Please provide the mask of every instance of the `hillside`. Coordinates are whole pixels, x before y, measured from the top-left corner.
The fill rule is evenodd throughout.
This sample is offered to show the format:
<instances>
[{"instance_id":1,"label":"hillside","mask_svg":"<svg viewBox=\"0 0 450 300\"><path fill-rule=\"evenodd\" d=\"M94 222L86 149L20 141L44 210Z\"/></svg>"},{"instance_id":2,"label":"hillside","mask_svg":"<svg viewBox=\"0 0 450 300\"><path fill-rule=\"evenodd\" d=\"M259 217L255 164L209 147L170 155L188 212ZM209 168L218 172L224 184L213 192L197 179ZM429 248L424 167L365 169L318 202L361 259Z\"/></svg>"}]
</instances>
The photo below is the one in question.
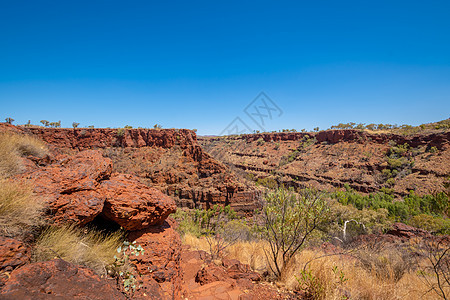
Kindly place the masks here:
<instances>
[{"instance_id":1,"label":"hillside","mask_svg":"<svg viewBox=\"0 0 450 300\"><path fill-rule=\"evenodd\" d=\"M292 132L276 133L263 133L237 136L215 137L203 137L198 139L203 148L214 157L224 163L244 171L247 177L265 185L272 186L282 184L286 186L311 187L330 190L347 185L360 192L366 193L375 192L383 189L391 189L396 196L406 196L411 190L421 195L447 190L450 178L450 130L437 132L407 135L391 133L371 133L360 130L328 130L315 133L296 133Z\"/></svg>"}]
</instances>

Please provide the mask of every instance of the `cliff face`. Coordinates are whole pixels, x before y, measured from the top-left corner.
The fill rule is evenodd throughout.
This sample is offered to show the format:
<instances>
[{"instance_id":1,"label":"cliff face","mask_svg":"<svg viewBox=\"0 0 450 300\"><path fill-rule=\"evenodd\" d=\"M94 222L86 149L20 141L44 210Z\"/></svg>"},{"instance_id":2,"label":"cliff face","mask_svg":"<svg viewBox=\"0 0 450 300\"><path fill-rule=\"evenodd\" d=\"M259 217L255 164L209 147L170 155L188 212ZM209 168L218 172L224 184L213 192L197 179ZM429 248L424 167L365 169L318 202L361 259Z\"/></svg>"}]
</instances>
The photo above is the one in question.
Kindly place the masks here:
<instances>
[{"instance_id":1,"label":"cliff face","mask_svg":"<svg viewBox=\"0 0 450 300\"><path fill-rule=\"evenodd\" d=\"M84 128L76 129L54 128L24 128L25 131L33 134L50 144L60 148L69 148L81 150L86 149L113 147L129 147L133 148L146 147L155 147L170 148L176 145L179 145L184 148L196 145L196 135L193 131L185 129L159 129L155 130L151 129L89 129Z\"/></svg>"},{"instance_id":2,"label":"cliff face","mask_svg":"<svg viewBox=\"0 0 450 300\"><path fill-rule=\"evenodd\" d=\"M127 129L123 130L113 129L61 129L39 128L24 128L23 130L38 137L51 145L59 151L66 152L75 152L87 149L97 149L102 151L103 155L112 159L114 172L129 173L139 176L144 183L157 188L175 199L178 206L194 208L199 207L208 208L215 204L230 205L236 210L245 213L249 213L257 207L258 192L242 182L228 167L217 161L204 151L198 143L195 132L184 129Z\"/></svg>"},{"instance_id":3,"label":"cliff face","mask_svg":"<svg viewBox=\"0 0 450 300\"><path fill-rule=\"evenodd\" d=\"M411 135L383 134L371 134L367 132L355 130L329 130L316 133L266 133L237 136L200 138L200 143L206 151L218 160L244 170L248 176L265 183L282 183L289 186L312 187L329 190L342 187L346 184L359 191L365 193L378 191L382 188L390 188L398 195L404 195L413 190L420 194L427 194L446 190L449 182L450 170L450 132Z\"/></svg>"}]
</instances>

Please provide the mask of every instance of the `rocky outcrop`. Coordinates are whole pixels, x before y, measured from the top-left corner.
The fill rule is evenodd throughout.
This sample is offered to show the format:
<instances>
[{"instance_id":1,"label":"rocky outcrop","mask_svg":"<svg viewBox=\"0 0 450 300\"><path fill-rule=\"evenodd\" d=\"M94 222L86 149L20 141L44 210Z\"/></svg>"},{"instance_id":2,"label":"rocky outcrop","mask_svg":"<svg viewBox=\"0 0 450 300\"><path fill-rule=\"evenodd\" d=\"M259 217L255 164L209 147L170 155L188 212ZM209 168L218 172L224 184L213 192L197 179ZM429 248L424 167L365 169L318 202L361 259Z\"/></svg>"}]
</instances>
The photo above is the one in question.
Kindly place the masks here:
<instances>
[{"instance_id":1,"label":"rocky outcrop","mask_svg":"<svg viewBox=\"0 0 450 300\"><path fill-rule=\"evenodd\" d=\"M99 215L106 219L116 223L127 230L139 230L154 225L162 224L168 215L176 211L176 206L173 200L156 189L147 186L139 182L138 178L131 175L119 174L112 175L112 161L108 158L103 157L99 150L86 150L69 157L63 157L55 163L22 176L33 181L34 192L47 202L48 216L55 224L73 223L83 226L92 221Z\"/></svg>"},{"instance_id":2,"label":"rocky outcrop","mask_svg":"<svg viewBox=\"0 0 450 300\"><path fill-rule=\"evenodd\" d=\"M430 238L432 237L431 233L425 230L418 228L413 227L402 223L394 223L391 228L386 233L386 234L395 236L401 238L405 239L418 238Z\"/></svg>"},{"instance_id":3,"label":"rocky outcrop","mask_svg":"<svg viewBox=\"0 0 450 300\"><path fill-rule=\"evenodd\" d=\"M113 160L114 172L125 173L130 173L139 177L146 183L173 197L176 201L178 206L209 208L216 204L225 205L230 205L236 210L240 211L244 214L252 212L258 205L258 193L255 188L246 184L225 166L214 159L198 145L195 131L183 129L95 129L86 128L71 129L32 127L22 129L23 131L37 136L61 151L78 151L88 149L98 149Z\"/></svg>"},{"instance_id":4,"label":"rocky outcrop","mask_svg":"<svg viewBox=\"0 0 450 300\"><path fill-rule=\"evenodd\" d=\"M154 225L161 225L168 216L176 211L176 206L174 200L157 190L147 186L139 182L137 178L131 175L120 174L112 176L109 180L103 181L98 191L99 194L103 196L105 200L102 214L108 219L118 224L126 230L132 231L144 229Z\"/></svg>"},{"instance_id":5,"label":"rocky outcrop","mask_svg":"<svg viewBox=\"0 0 450 300\"><path fill-rule=\"evenodd\" d=\"M113 147L155 147L170 148L178 145L184 148L192 144L196 138L195 132L185 129L115 129L101 128L97 129L85 128L76 129L58 128L39 128L23 128L25 132L30 133L37 136L46 142L59 148L71 148L80 150Z\"/></svg>"},{"instance_id":6,"label":"rocky outcrop","mask_svg":"<svg viewBox=\"0 0 450 300\"><path fill-rule=\"evenodd\" d=\"M7 300L15 300L19 299L23 300L50 299L103 299L107 300L116 299L127 299L114 286L88 269L80 266L74 265L59 259L55 260L29 264L17 269L11 273L10 278L0 292L0 298Z\"/></svg>"},{"instance_id":7,"label":"rocky outcrop","mask_svg":"<svg viewBox=\"0 0 450 300\"><path fill-rule=\"evenodd\" d=\"M128 241L133 241L142 246L145 254L132 261L137 266L135 275L142 283L133 295L134 299L178 299L181 291L179 266L181 243L179 235L174 229L175 224L172 220L166 221L167 217L177 209L174 200L156 189L143 184L133 175L112 173L112 161L97 150L84 150L72 156L63 155L56 158L53 164L41 167L22 175L22 179L33 180L35 194L45 200L48 218L55 224L65 225L70 223L83 226L93 221L112 229L120 226L128 232ZM43 297L39 293L49 293L57 298L65 288L62 284L63 280L75 281L73 290L68 289L67 299L81 297L95 299L122 299L107 291L105 286L85 270L62 261L27 265L8 280L3 292L7 299L20 299L25 295L30 295L29 299L39 299ZM4 245L0 246L4 267L10 270L26 262L30 257L21 243L10 239L4 239ZM90 296L95 289L105 292L105 296ZM38 273L32 281L28 279L26 272L33 274ZM83 286L90 281L95 281L88 287ZM79 294L75 294L76 288L83 292Z\"/></svg>"},{"instance_id":8,"label":"rocky outcrop","mask_svg":"<svg viewBox=\"0 0 450 300\"><path fill-rule=\"evenodd\" d=\"M156 282L160 289L161 299L180 299L182 274L180 272L181 242L179 234L174 230L175 222L169 219L162 224L157 226L153 226L143 230L135 231L129 233L128 238L130 241L134 241L144 249L144 254L134 259L133 262L136 266L138 277L143 283L141 287L135 292L135 298L144 297L144 294L149 295L154 288Z\"/></svg>"},{"instance_id":9,"label":"rocky outcrop","mask_svg":"<svg viewBox=\"0 0 450 300\"><path fill-rule=\"evenodd\" d=\"M406 143L413 147L417 147L423 145L427 145L434 146L441 149L450 143L450 132L435 133L425 134L405 135L390 133L369 133L365 131L348 129L350 130L328 130L317 132L310 132L306 133L302 132L267 133L251 134L246 134L239 136L231 136L226 138L236 140L243 139L248 142L257 141L261 139L267 142L294 141L300 141L305 138L305 136L316 139L318 143L326 142L330 143L347 142L353 142L364 143L369 141L381 144L385 144L391 141L397 144L402 144ZM223 139L223 137L218 137L216 138L210 138L211 141Z\"/></svg>"},{"instance_id":10,"label":"rocky outcrop","mask_svg":"<svg viewBox=\"0 0 450 300\"><path fill-rule=\"evenodd\" d=\"M23 175L24 178L33 182L34 188L34 192L46 202L49 210L49 215L54 222L62 224L69 222L84 225L92 221L102 211L105 199L98 191L100 183L111 175L112 167L112 163L110 159L104 158L100 152L93 150L78 153L77 155L70 157L64 157L55 163L46 167L40 168L33 172Z\"/></svg>"}]
</instances>

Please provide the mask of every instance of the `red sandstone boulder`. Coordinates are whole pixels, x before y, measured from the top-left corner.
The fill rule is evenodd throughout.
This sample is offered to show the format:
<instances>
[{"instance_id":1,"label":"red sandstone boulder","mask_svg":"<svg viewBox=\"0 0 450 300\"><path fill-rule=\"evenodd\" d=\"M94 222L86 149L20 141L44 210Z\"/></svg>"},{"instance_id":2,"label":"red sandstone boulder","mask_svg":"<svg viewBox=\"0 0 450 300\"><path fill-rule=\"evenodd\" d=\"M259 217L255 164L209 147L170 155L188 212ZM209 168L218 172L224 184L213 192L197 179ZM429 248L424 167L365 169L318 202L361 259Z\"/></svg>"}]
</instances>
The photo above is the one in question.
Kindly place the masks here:
<instances>
[{"instance_id":1,"label":"red sandstone boulder","mask_svg":"<svg viewBox=\"0 0 450 300\"><path fill-rule=\"evenodd\" d=\"M245 264L243 264L239 261L235 259L224 259L222 262L223 267L226 269L228 276L234 279L248 279L252 281L259 281L261 280L261 276L257 273L252 271L249 265Z\"/></svg>"},{"instance_id":2,"label":"red sandstone boulder","mask_svg":"<svg viewBox=\"0 0 450 300\"><path fill-rule=\"evenodd\" d=\"M15 300L19 299L23 300L50 299L103 299L107 300L116 299L127 299L114 286L88 269L80 266L74 265L59 259L55 260L30 264L24 266L12 272L10 278L0 292L0 298L7 300Z\"/></svg>"},{"instance_id":3,"label":"red sandstone boulder","mask_svg":"<svg viewBox=\"0 0 450 300\"><path fill-rule=\"evenodd\" d=\"M181 250L181 242L179 234L174 229L174 221L169 218L166 222L158 226L152 226L143 230L130 232L128 238L131 241L135 241L137 245L141 245L144 249L144 254L133 259L133 262L136 266L139 280L142 280L143 284L136 292L134 298L139 299L147 297L143 294L150 296L155 288L155 281L160 286L161 292L161 299L179 299L181 294L181 283L182 277L180 268Z\"/></svg>"},{"instance_id":4,"label":"red sandstone boulder","mask_svg":"<svg viewBox=\"0 0 450 300\"><path fill-rule=\"evenodd\" d=\"M161 225L168 216L176 211L176 205L173 199L167 196L160 191L142 184L135 176L131 175L120 174L114 176L109 180L103 181L99 192L106 198L102 214L107 218L115 222L127 230L131 231L143 229L153 225Z\"/></svg>"},{"instance_id":5,"label":"red sandstone boulder","mask_svg":"<svg viewBox=\"0 0 450 300\"><path fill-rule=\"evenodd\" d=\"M46 202L51 216L48 216L55 222L61 224L69 222L84 225L91 221L102 211L104 202L104 197L96 191L101 182L110 176L112 168L112 163L110 159L103 157L99 151L93 150L81 152L74 156L62 159L56 163L39 169L36 171L23 176L27 179L31 179L34 185L34 192Z\"/></svg>"}]
</instances>

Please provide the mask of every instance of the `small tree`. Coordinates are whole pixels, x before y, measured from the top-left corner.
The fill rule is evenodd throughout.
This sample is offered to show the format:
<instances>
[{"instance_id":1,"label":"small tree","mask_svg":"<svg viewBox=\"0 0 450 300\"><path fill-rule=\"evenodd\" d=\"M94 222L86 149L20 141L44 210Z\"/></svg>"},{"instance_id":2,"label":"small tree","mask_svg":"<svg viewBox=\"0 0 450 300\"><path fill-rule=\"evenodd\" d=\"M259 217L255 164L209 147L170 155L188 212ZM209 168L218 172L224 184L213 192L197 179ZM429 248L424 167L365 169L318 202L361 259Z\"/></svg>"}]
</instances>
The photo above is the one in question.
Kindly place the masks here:
<instances>
[{"instance_id":1,"label":"small tree","mask_svg":"<svg viewBox=\"0 0 450 300\"><path fill-rule=\"evenodd\" d=\"M13 118L8 117L8 118L5 119L6 123L11 124L15 121Z\"/></svg>"},{"instance_id":2,"label":"small tree","mask_svg":"<svg viewBox=\"0 0 450 300\"><path fill-rule=\"evenodd\" d=\"M163 127L159 124L156 124L152 127L155 129L160 129Z\"/></svg>"},{"instance_id":3,"label":"small tree","mask_svg":"<svg viewBox=\"0 0 450 300\"><path fill-rule=\"evenodd\" d=\"M44 125L42 126L48 127L50 123L48 122L50 121L45 120L41 120L40 123Z\"/></svg>"},{"instance_id":4,"label":"small tree","mask_svg":"<svg viewBox=\"0 0 450 300\"><path fill-rule=\"evenodd\" d=\"M80 124L81 123L73 122L72 125L74 129L78 127Z\"/></svg>"},{"instance_id":5,"label":"small tree","mask_svg":"<svg viewBox=\"0 0 450 300\"><path fill-rule=\"evenodd\" d=\"M266 254L271 269L279 279L285 266L287 266L294 256L301 248L323 220L326 218L328 211L328 206L321 193L308 189L302 190L300 194L295 194L292 190L288 190L281 188L267 194L265 198L265 204L263 209L264 227L264 234L270 246L270 250Z\"/></svg>"}]
</instances>

